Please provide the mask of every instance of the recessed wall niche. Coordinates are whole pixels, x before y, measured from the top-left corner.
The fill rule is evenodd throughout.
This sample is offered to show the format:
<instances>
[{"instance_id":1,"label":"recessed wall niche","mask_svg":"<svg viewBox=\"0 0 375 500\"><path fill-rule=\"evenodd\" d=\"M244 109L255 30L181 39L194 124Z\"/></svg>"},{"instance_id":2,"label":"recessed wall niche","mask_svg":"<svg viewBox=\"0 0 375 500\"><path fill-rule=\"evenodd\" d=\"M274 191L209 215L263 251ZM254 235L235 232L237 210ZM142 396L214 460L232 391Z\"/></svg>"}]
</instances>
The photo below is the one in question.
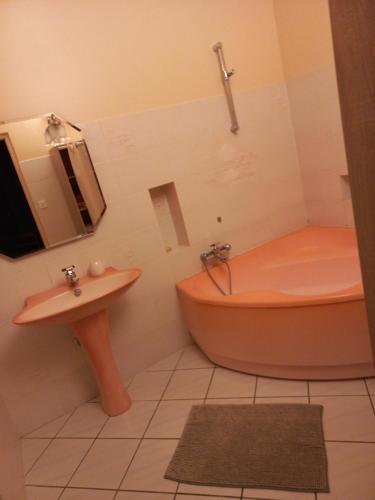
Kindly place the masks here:
<instances>
[{"instance_id":1,"label":"recessed wall niche","mask_svg":"<svg viewBox=\"0 0 375 500\"><path fill-rule=\"evenodd\" d=\"M189 246L189 240L180 205L176 189L175 184L171 182L149 189L149 193L151 198L159 226L167 252L171 252L180 246Z\"/></svg>"}]
</instances>

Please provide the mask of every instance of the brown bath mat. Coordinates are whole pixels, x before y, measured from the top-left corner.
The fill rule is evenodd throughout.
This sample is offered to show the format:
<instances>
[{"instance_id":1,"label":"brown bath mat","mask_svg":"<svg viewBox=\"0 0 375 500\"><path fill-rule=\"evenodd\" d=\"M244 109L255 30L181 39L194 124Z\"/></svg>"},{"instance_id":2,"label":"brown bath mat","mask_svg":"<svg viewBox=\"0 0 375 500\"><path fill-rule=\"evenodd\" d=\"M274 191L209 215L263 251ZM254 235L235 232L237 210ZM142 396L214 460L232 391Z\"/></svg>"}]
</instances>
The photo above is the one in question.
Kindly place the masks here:
<instances>
[{"instance_id":1,"label":"brown bath mat","mask_svg":"<svg viewBox=\"0 0 375 500\"><path fill-rule=\"evenodd\" d=\"M165 474L165 478L185 483L216 486L277 489L308 492L328 492L327 461L322 428L322 405L292 404L216 405L193 405L178 446Z\"/></svg>"}]
</instances>

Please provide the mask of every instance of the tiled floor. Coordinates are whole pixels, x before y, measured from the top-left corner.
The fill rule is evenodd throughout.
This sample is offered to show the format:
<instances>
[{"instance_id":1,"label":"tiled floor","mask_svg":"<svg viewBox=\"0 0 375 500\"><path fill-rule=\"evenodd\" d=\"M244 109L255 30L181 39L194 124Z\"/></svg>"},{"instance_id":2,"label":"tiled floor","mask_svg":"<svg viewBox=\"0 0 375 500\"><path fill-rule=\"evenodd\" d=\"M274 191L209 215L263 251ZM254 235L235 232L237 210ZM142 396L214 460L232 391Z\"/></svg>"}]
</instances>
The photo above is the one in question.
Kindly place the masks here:
<instances>
[{"instance_id":1,"label":"tiled floor","mask_svg":"<svg viewBox=\"0 0 375 500\"><path fill-rule=\"evenodd\" d=\"M130 411L118 417L108 418L102 411L98 402L86 403L72 413L56 420L35 431L24 439L24 457L28 500L210 500L222 498L232 499L303 500L375 500L375 379L348 381L322 382L289 381L251 376L216 367L196 348L192 346L169 357L134 377L128 388L134 403ZM163 475L180 436L188 413L193 404L228 403L253 404L277 402L315 403L324 405L324 428L328 456L331 494L294 493L279 491L231 488L203 487L181 484L164 479Z\"/></svg>"}]
</instances>

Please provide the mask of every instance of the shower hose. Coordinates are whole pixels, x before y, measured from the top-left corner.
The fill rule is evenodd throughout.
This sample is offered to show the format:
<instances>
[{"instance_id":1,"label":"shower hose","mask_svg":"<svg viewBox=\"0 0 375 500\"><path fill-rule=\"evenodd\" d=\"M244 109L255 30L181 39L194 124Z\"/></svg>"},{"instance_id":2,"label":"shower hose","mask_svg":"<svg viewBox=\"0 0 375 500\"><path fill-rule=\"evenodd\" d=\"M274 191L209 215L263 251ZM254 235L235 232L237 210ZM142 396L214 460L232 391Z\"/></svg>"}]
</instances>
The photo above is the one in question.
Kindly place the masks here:
<instances>
[{"instance_id":1,"label":"shower hose","mask_svg":"<svg viewBox=\"0 0 375 500\"><path fill-rule=\"evenodd\" d=\"M203 264L208 275L215 286L220 292L222 295L227 296L232 294L232 276L230 267L228 263L228 262L223 260L222 263L226 265L228 277L228 287L229 293L226 293L222 287L220 286L212 275L205 261L203 261Z\"/></svg>"}]
</instances>

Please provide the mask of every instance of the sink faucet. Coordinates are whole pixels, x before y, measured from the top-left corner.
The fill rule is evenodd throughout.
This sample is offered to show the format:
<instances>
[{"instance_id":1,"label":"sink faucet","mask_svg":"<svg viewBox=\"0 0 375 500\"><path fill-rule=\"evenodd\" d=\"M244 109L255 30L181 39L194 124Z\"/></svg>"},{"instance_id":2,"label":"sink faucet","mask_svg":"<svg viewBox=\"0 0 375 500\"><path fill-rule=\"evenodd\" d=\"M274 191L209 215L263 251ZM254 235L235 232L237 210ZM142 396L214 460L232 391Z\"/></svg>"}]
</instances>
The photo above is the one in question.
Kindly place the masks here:
<instances>
[{"instance_id":1,"label":"sink faucet","mask_svg":"<svg viewBox=\"0 0 375 500\"><path fill-rule=\"evenodd\" d=\"M68 267L62 269L61 271L64 272L67 282L69 286L74 287L78 285L79 281L79 277L77 276L75 270L74 272L75 266L73 265L69 266L66 266Z\"/></svg>"}]
</instances>

